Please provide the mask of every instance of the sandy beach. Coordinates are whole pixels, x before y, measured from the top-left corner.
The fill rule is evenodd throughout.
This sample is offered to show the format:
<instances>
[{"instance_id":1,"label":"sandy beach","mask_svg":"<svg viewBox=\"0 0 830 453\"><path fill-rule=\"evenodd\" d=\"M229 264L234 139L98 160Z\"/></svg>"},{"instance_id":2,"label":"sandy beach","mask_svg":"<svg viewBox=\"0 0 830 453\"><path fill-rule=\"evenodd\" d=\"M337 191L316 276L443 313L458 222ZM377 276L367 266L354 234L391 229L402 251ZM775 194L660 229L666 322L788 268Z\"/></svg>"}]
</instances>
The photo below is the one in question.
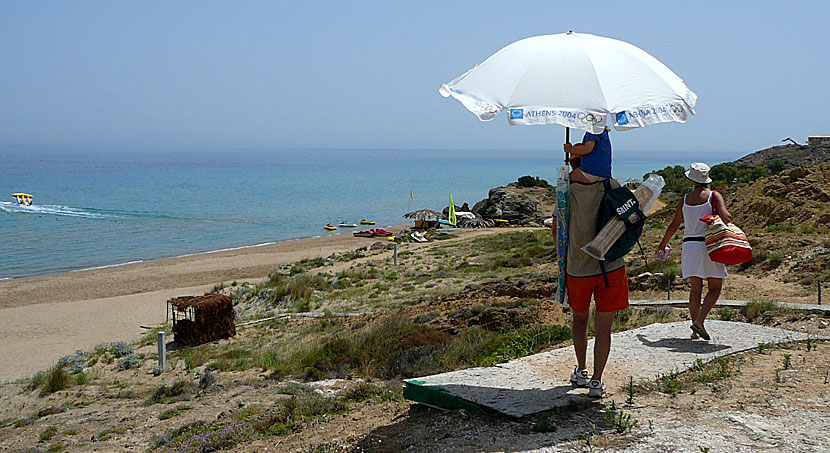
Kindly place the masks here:
<instances>
[{"instance_id":1,"label":"sandy beach","mask_svg":"<svg viewBox=\"0 0 830 453\"><path fill-rule=\"evenodd\" d=\"M165 321L165 302L171 297L204 293L218 283L263 278L280 266L307 258L313 258L356 249L370 245L380 239L360 238L345 234L293 240L273 244L171 258L97 269L15 279L0 282L0 334L5 340L0 347L0 381L24 377L50 366L62 356L73 353L77 349L88 349L101 342L130 341L142 334L141 325L154 325ZM386 228L396 233L400 226Z\"/></svg>"}]
</instances>

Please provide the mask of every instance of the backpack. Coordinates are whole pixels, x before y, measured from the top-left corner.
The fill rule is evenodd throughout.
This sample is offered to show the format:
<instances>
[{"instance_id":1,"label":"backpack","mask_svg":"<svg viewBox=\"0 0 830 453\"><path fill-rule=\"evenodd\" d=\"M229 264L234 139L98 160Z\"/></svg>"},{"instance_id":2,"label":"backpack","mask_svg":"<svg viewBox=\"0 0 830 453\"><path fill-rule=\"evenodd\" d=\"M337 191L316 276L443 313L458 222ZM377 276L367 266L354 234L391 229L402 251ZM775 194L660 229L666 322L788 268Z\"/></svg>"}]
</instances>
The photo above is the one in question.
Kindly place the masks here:
<instances>
[{"instance_id":1,"label":"backpack","mask_svg":"<svg viewBox=\"0 0 830 453\"><path fill-rule=\"evenodd\" d=\"M597 234L604 227L607 222L615 216L619 217L624 223L626 227L625 231L605 254L605 260L599 261L606 287L609 285L605 268L605 262L615 260L624 256L633 248L634 244L639 244L639 237L641 236L646 216L641 210L638 202L631 190L625 187L612 188L608 179L602 181L605 192L600 205L597 220ZM637 220L632 222L631 218L633 214L637 214ZM641 253L643 247L640 245Z\"/></svg>"}]
</instances>

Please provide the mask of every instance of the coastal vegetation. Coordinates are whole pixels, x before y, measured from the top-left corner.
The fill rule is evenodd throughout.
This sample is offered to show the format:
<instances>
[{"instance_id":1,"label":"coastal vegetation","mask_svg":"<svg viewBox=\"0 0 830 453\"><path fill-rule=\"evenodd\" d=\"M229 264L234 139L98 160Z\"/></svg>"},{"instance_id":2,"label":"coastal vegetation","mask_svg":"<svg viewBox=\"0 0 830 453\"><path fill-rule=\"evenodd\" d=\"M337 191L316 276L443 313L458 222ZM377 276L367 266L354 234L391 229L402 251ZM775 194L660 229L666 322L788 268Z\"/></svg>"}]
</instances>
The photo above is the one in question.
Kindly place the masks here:
<instances>
[{"instance_id":1,"label":"coastal vegetation","mask_svg":"<svg viewBox=\"0 0 830 453\"><path fill-rule=\"evenodd\" d=\"M729 186L734 184L754 182L759 179L767 176L776 174L785 168L783 161L777 160L772 162L767 166L760 166L742 169L737 168L727 163L719 164L712 166L709 174L712 180L712 187L716 187ZM675 166L668 166L664 168L653 172L663 177L666 184L664 188L665 191L677 194L683 194L691 190L692 186L689 180L685 176L686 167L677 165Z\"/></svg>"}]
</instances>

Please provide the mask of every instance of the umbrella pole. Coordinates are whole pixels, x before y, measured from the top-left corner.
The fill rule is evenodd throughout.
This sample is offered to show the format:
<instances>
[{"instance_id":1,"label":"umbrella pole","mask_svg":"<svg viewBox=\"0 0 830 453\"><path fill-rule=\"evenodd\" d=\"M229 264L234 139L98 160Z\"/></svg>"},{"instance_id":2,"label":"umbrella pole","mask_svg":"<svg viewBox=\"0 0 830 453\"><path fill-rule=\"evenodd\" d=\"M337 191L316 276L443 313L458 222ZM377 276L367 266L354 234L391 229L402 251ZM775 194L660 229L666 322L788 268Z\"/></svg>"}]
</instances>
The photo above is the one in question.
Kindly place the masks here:
<instances>
[{"instance_id":1,"label":"umbrella pole","mask_svg":"<svg viewBox=\"0 0 830 453\"><path fill-rule=\"evenodd\" d=\"M566 137L565 135L566 144L570 144L570 128L568 127L566 127ZM566 164L569 163L569 153L565 153L565 162Z\"/></svg>"}]
</instances>

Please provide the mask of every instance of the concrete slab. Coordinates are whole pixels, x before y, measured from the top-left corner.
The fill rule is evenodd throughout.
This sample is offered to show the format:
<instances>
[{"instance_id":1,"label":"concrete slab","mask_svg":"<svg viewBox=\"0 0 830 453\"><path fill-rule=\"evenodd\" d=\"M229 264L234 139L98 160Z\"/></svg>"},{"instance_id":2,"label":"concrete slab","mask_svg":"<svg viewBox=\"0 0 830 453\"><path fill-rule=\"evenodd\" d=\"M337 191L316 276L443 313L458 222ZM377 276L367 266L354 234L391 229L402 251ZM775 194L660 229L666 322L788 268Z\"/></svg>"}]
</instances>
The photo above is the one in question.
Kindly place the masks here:
<instances>
[{"instance_id":1,"label":"concrete slab","mask_svg":"<svg viewBox=\"0 0 830 453\"><path fill-rule=\"evenodd\" d=\"M516 418L567 405L572 400L586 399L587 389L574 389L569 382L570 373L576 364L572 347L566 347L517 359L500 365L462 370L407 380L404 396L415 401L451 408L475 407ZM620 393L631 377L636 381L652 380L669 373L688 370L698 359L707 362L717 357L757 348L759 343L778 343L811 338L806 334L750 324L711 320L706 322L706 328L712 337L712 341L690 340L689 322L655 324L612 335L612 350L603 378L610 396ZM592 363L593 339L588 344L588 364Z\"/></svg>"},{"instance_id":2,"label":"concrete slab","mask_svg":"<svg viewBox=\"0 0 830 453\"><path fill-rule=\"evenodd\" d=\"M783 308L793 309L818 313L819 312L823 313L830 312L830 305L805 304L799 303L777 302L773 302L775 306ZM669 300L653 299L651 300L630 300L629 303L632 306L679 306L684 307L688 306L688 300L679 300L675 299ZM719 299L715 307L727 306L732 307L743 307L753 301L738 300Z\"/></svg>"}]
</instances>

